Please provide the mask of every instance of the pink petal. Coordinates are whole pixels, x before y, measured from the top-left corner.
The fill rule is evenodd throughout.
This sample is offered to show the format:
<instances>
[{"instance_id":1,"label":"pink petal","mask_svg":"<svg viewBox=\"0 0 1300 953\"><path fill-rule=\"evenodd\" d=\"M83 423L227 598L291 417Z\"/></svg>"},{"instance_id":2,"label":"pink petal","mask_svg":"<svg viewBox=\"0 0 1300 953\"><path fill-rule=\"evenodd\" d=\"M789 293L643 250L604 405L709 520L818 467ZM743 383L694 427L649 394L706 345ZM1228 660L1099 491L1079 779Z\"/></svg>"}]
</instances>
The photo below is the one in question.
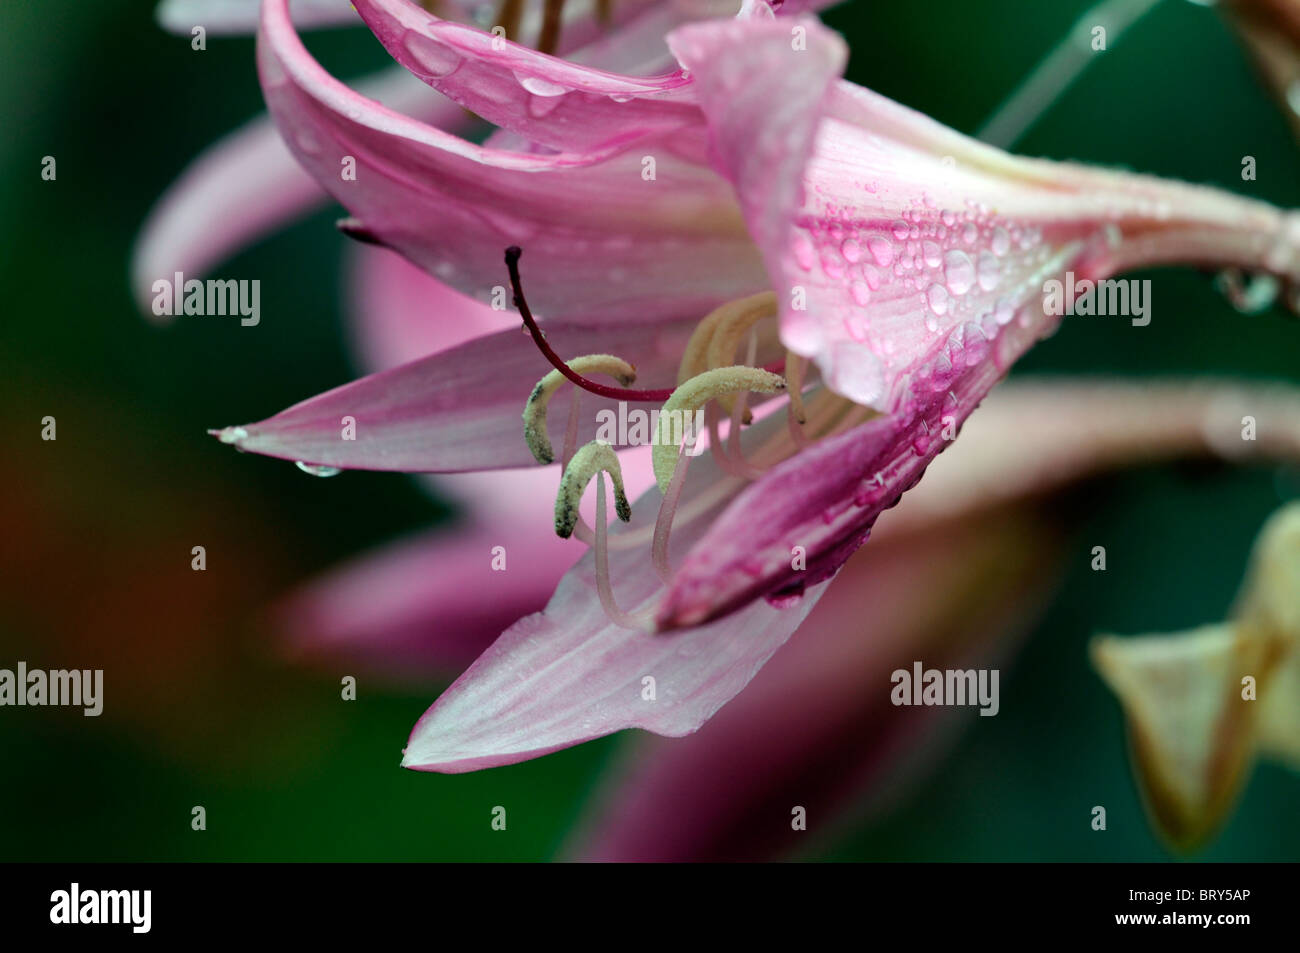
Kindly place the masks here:
<instances>
[{"instance_id":1,"label":"pink petal","mask_svg":"<svg viewBox=\"0 0 1300 953\"><path fill-rule=\"evenodd\" d=\"M357 0L356 9L396 60L422 80L481 117L530 140L558 150L586 151L633 138L664 137L680 130L702 142L698 111L691 106L690 81L679 72L643 79L621 76L556 58L463 24L443 20L403 0ZM655 17L653 26L671 28L677 24Z\"/></svg>"},{"instance_id":2,"label":"pink petal","mask_svg":"<svg viewBox=\"0 0 1300 953\"><path fill-rule=\"evenodd\" d=\"M241 450L325 467L411 472L452 472L535 465L523 437L522 411L533 387L551 368L532 341L516 328L489 335L397 368L375 374L311 398L259 423L226 428L214 434ZM674 383L680 356L695 322L689 321L648 326L629 324L595 329L548 323L548 340L561 351L629 355L638 369L638 387L665 387ZM583 392L578 432L579 446L595 438L602 409L619 413L619 403ZM573 387L565 385L551 401L548 422L554 448L562 447ZM443 289L445 303L439 317L447 321L455 308L484 309L482 305ZM355 420L354 438L344 439L345 416Z\"/></svg>"},{"instance_id":3,"label":"pink petal","mask_svg":"<svg viewBox=\"0 0 1300 953\"><path fill-rule=\"evenodd\" d=\"M300 588L277 608L277 621L289 653L315 661L344 659L359 663L385 677L413 680L462 670L516 620L543 608L562 575L586 550L574 540L561 540L548 530L556 489L556 475L553 470L531 469L471 477L444 478L439 488L453 493L468 480L491 483L494 505L482 506L452 524L359 557Z\"/></svg>"},{"instance_id":4,"label":"pink petal","mask_svg":"<svg viewBox=\"0 0 1300 953\"><path fill-rule=\"evenodd\" d=\"M386 370L465 343L478 337L520 327L520 317L516 311L499 311L468 298L431 277L391 250L357 243L350 246L349 309L354 347L363 367L370 372Z\"/></svg>"},{"instance_id":5,"label":"pink petal","mask_svg":"<svg viewBox=\"0 0 1300 953\"><path fill-rule=\"evenodd\" d=\"M1061 319L1048 313L1043 281L1069 268L1092 280L1125 268L1182 260L1205 264L1235 258L1281 274L1300 273L1300 221L1257 202L1190 186L1005 156L864 90L834 82L845 55L839 39L806 20L806 49L792 48L790 27L773 21L741 21L684 26L669 41L696 78L720 167L736 182L744 210L776 281L785 344L814 357L830 389L889 413L849 433L816 445L773 469L738 499L681 568L658 615L663 627L699 624L762 594L823 580L865 539L876 517L916 483L947 442L938 435L960 425L1016 359ZM964 244L968 226L991 257L1024 255L1010 299L988 307L997 282L980 283L978 268L961 270L966 305L939 308L913 272L942 269L952 283L956 248L927 262L922 234ZM870 244L890 230L890 255L915 255L910 273L897 260L886 278ZM897 310L874 292L912 283L902 323L889 318ZM806 547L809 569L800 575L788 565L792 545ZM968 209L947 223L959 196L974 196ZM997 207L1009 230L991 222L989 207ZM883 323L880 337L865 333L867 321ZM942 157L958 156L945 179ZM867 268L877 268L878 288L872 289ZM775 118L770 102L783 100Z\"/></svg>"},{"instance_id":6,"label":"pink petal","mask_svg":"<svg viewBox=\"0 0 1300 953\"><path fill-rule=\"evenodd\" d=\"M311 662L351 660L384 679L409 681L460 672L518 618L542 610L565 572L587 551L577 540L561 540L551 531L559 474L546 467L438 477L435 488L441 498L458 504L463 514L454 523L384 547L343 564L300 588L277 608L275 623L290 654ZM655 483L647 450L639 449L621 454L627 493L637 497ZM591 522L594 500L584 502L584 514Z\"/></svg>"},{"instance_id":7,"label":"pink petal","mask_svg":"<svg viewBox=\"0 0 1300 953\"><path fill-rule=\"evenodd\" d=\"M670 36L670 45L694 78L700 104L708 118L718 166L733 182L782 304L782 338L794 351L814 359L831 389L861 404L889 411L906 399L908 388L927 385L928 362L959 345L965 359L974 363L973 347L985 351L1004 369L1060 319L1043 315L1045 282L1073 270L1078 280L1096 280L1126 269L1175 262L1203 265L1239 264L1294 278L1300 275L1300 219L1255 201L1205 188L1075 165L1017 158L977 142L868 90L837 80L846 55L842 41L812 20L805 20L806 50L793 43L788 22L750 19L685 26Z\"/></svg>"},{"instance_id":8,"label":"pink petal","mask_svg":"<svg viewBox=\"0 0 1300 953\"><path fill-rule=\"evenodd\" d=\"M131 271L133 291L142 310L152 316L153 282L160 279L173 280L177 271L196 278L232 253L325 201L326 193L295 160L268 117L257 118L212 145L193 162L150 211L134 250ZM404 71L388 71L360 84L367 94L390 104L396 109L418 115L447 128L465 125L468 119L460 108L412 80Z\"/></svg>"},{"instance_id":9,"label":"pink petal","mask_svg":"<svg viewBox=\"0 0 1300 953\"><path fill-rule=\"evenodd\" d=\"M209 35L254 33L257 26L260 0L160 0L155 14L160 25L170 32L188 35L195 26L203 26ZM303 28L349 25L361 25L350 0L294 0L292 9L295 23Z\"/></svg>"},{"instance_id":10,"label":"pink petal","mask_svg":"<svg viewBox=\"0 0 1300 953\"><path fill-rule=\"evenodd\" d=\"M588 553L563 579L544 612L523 619L505 633L454 683L416 724L405 752L403 766L424 770L457 773L518 762L633 726L675 737L694 732L742 688L799 625L823 592L818 586L795 606L779 609L759 601L719 623L667 637L619 627L607 620L596 594L592 554ZM612 550L609 565L616 597L627 612L653 596L660 585L650 562L650 547L646 545ZM653 525L661 497L652 489L635 505L630 530ZM670 551L675 556L708 521L705 516L675 528ZM707 456L692 463L698 493L716 485L718 476ZM646 677L654 679L655 700L645 699Z\"/></svg>"},{"instance_id":11,"label":"pink petal","mask_svg":"<svg viewBox=\"0 0 1300 953\"><path fill-rule=\"evenodd\" d=\"M644 148L606 149L579 154L525 155L479 147L393 112L346 88L325 73L303 48L286 15L284 0L267 0L258 54L263 87L272 114L301 163L378 239L458 289L485 302L502 281L502 249L516 243L524 248L525 291L538 314L585 322L703 315L718 303L762 289L766 282L758 257L738 215L729 186L710 171L657 149L655 180L642 179ZM345 181L339 174L348 155L356 159L357 181Z\"/></svg>"},{"instance_id":12,"label":"pink petal","mask_svg":"<svg viewBox=\"0 0 1300 953\"><path fill-rule=\"evenodd\" d=\"M692 737L671 742L646 739L599 803L602 809L580 839L583 860L657 862L758 860L786 854L825 840L854 804L861 808L863 791L896 792L909 772L934 759L943 746L934 735L938 710L891 705L890 674L921 660L926 668L970 668L1005 650L1009 629L1020 629L1057 583L1055 534L1028 514L985 511L960 525L865 548L855 555L792 639L739 695ZM808 832L791 830L791 811L797 805L806 810ZM946 721L982 722L970 713L949 708Z\"/></svg>"}]
</instances>

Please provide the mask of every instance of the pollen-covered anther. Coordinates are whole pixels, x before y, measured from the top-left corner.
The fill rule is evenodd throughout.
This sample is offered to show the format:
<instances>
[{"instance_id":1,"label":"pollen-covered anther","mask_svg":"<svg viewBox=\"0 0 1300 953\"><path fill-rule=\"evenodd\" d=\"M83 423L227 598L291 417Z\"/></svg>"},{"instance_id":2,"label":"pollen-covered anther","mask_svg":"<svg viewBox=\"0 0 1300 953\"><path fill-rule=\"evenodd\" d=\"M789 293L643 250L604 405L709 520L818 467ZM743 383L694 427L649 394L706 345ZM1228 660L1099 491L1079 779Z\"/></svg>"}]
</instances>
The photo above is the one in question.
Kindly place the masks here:
<instances>
[{"instance_id":1,"label":"pollen-covered anther","mask_svg":"<svg viewBox=\"0 0 1300 953\"><path fill-rule=\"evenodd\" d=\"M530 450L539 463L548 464L554 461L554 454L547 430L547 412L549 401L559 387L567 378L558 370L553 370L541 379L534 387L527 401L523 414L525 440ZM606 354L594 354L578 357L566 363L570 368L580 374L600 373L612 377L622 386L628 386L635 381L636 371L633 365L615 356ZM575 392L572 399L579 400L579 395Z\"/></svg>"},{"instance_id":2,"label":"pollen-covered anther","mask_svg":"<svg viewBox=\"0 0 1300 953\"><path fill-rule=\"evenodd\" d=\"M675 390L660 410L656 437L652 451L653 469L661 492L666 492L679 459L679 449L684 439L696 439L701 435L690 432L696 412L711 400L744 392L777 393L786 389L786 378L763 369L746 366L732 366L706 371L693 377Z\"/></svg>"},{"instance_id":3,"label":"pollen-covered anther","mask_svg":"<svg viewBox=\"0 0 1300 953\"><path fill-rule=\"evenodd\" d=\"M566 539L572 536L575 528L581 519L580 505L583 494L593 478L602 471L609 473L614 491L616 512L620 520L627 523L631 518L631 508L625 493L619 460L610 445L601 441L592 441L578 450L566 468L561 479L555 506L555 528L558 536Z\"/></svg>"}]
</instances>

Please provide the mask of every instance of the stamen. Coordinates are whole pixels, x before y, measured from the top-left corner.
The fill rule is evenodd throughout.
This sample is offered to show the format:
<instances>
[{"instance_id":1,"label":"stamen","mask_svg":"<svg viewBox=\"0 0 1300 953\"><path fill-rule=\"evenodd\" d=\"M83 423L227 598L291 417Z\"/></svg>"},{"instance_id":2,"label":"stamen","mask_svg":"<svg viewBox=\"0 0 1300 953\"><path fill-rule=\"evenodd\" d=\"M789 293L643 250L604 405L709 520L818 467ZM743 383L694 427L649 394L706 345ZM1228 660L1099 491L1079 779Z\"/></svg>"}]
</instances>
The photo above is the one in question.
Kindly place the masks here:
<instances>
[{"instance_id":1,"label":"stamen","mask_svg":"<svg viewBox=\"0 0 1300 953\"><path fill-rule=\"evenodd\" d=\"M550 346L528 307L523 294L518 266L522 251L517 245L506 248L505 259L509 273L515 305L536 345L556 370L577 386L592 393L616 400L661 403L671 397L672 389L634 390L610 387L588 380L568 366Z\"/></svg>"},{"instance_id":2,"label":"stamen","mask_svg":"<svg viewBox=\"0 0 1300 953\"><path fill-rule=\"evenodd\" d=\"M678 374L679 385L709 369L729 365L741 335L759 320L776 315L776 300L774 292L766 291L722 304L702 319L692 334L683 355ZM718 358L711 362L714 342L720 334L731 341L729 351L724 343L717 345Z\"/></svg>"},{"instance_id":3,"label":"stamen","mask_svg":"<svg viewBox=\"0 0 1300 953\"><path fill-rule=\"evenodd\" d=\"M785 389L786 383L783 377L763 369L741 366L734 366L707 371L694 377L674 390L661 409L658 421L658 430L652 452L652 460L657 482L661 491L665 493L675 467L679 448L695 412L709 401L724 395L747 391L763 393L776 393Z\"/></svg>"},{"instance_id":4,"label":"stamen","mask_svg":"<svg viewBox=\"0 0 1300 953\"><path fill-rule=\"evenodd\" d=\"M668 561L668 549L671 527L684 484L690 458L687 452L688 447L692 449L699 435L692 434L688 441L684 443L679 451L677 461L659 510L652 545L652 561L661 579L666 583L671 581L672 571Z\"/></svg>"},{"instance_id":5,"label":"stamen","mask_svg":"<svg viewBox=\"0 0 1300 953\"><path fill-rule=\"evenodd\" d=\"M787 350L786 355L785 373L790 400L789 409L792 419L800 424L806 423L806 413L802 398L802 389L807 366L807 358L795 354Z\"/></svg>"},{"instance_id":6,"label":"stamen","mask_svg":"<svg viewBox=\"0 0 1300 953\"><path fill-rule=\"evenodd\" d=\"M747 407L748 391L737 394L731 412L728 453L741 475L753 479L761 475L762 471L750 463L745 457L741 441L741 431L742 419L752 419ZM755 359L757 346L757 337L751 329L745 365L752 366ZM725 398L720 398L717 403L725 408Z\"/></svg>"},{"instance_id":7,"label":"stamen","mask_svg":"<svg viewBox=\"0 0 1300 953\"><path fill-rule=\"evenodd\" d=\"M596 5L595 12L598 23L603 26L607 26L610 22L612 15L613 0L596 0Z\"/></svg>"},{"instance_id":8,"label":"stamen","mask_svg":"<svg viewBox=\"0 0 1300 953\"><path fill-rule=\"evenodd\" d=\"M547 54L553 53L557 46L562 24L562 16L564 4L564 0L545 0L543 11L543 20L541 30L537 44L538 51Z\"/></svg>"},{"instance_id":9,"label":"stamen","mask_svg":"<svg viewBox=\"0 0 1300 953\"><path fill-rule=\"evenodd\" d=\"M560 371L555 369L543 377L534 387L527 401L523 414L525 440L534 457L543 465L553 462L554 456L547 429L547 412L550 399L567 377ZM636 372L634 366L618 357L606 354L596 354L576 357L566 365L578 372L601 373L614 378L624 385L630 384L635 380ZM566 454L573 449L568 446L568 436L566 432ZM576 392L573 398L575 407L578 399Z\"/></svg>"},{"instance_id":10,"label":"stamen","mask_svg":"<svg viewBox=\"0 0 1300 953\"><path fill-rule=\"evenodd\" d=\"M623 628L648 630L653 628L650 614L625 613L618 605L613 593L608 564L608 539L606 519L605 481L602 475L598 483L595 538L593 547L598 595L603 609L610 620ZM616 499L620 490L615 477Z\"/></svg>"},{"instance_id":11,"label":"stamen","mask_svg":"<svg viewBox=\"0 0 1300 953\"><path fill-rule=\"evenodd\" d=\"M580 501L591 479L602 471L609 473L614 489L617 516L624 522L630 521L631 509L624 490L619 460L609 444L598 441L593 441L579 449L565 470L561 479L555 506L555 528L558 536L566 539L573 535L574 529L580 518ZM600 517L597 532L603 527L604 520Z\"/></svg>"}]
</instances>

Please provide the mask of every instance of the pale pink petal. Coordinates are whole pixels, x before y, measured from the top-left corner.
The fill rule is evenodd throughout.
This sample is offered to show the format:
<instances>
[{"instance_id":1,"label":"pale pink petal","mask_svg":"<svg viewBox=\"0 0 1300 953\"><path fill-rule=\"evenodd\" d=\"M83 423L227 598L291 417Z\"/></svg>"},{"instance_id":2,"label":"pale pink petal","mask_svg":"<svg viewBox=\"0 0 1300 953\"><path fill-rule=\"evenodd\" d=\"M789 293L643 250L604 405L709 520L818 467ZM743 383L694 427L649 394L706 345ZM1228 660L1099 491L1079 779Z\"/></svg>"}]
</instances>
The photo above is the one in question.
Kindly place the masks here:
<instances>
[{"instance_id":1,"label":"pale pink petal","mask_svg":"<svg viewBox=\"0 0 1300 953\"><path fill-rule=\"evenodd\" d=\"M256 31L260 0L160 0L156 10L157 21L165 29L174 33L189 35L195 26L203 26L209 35L230 34L250 34ZM349 0L293 0L292 9L294 21L299 27L308 28L350 25L355 26L361 23Z\"/></svg>"},{"instance_id":2,"label":"pale pink petal","mask_svg":"<svg viewBox=\"0 0 1300 953\"><path fill-rule=\"evenodd\" d=\"M505 633L452 685L417 723L405 750L404 766L421 770L457 773L518 762L634 726L674 737L694 732L742 688L800 624L820 596L823 587L814 588L796 605L781 609L758 601L721 622L668 637L616 626L608 620L597 597L592 555L588 553L563 579L544 612L523 619ZM626 612L653 598L660 584L650 562L650 546L640 545L611 551L610 568L614 594ZM630 531L654 525L660 498L652 489L634 507ZM670 557L675 557L708 520L706 516L674 527ZM696 486L707 488L717 485L718 476L707 455L691 465L703 479Z\"/></svg>"},{"instance_id":3,"label":"pale pink petal","mask_svg":"<svg viewBox=\"0 0 1300 953\"><path fill-rule=\"evenodd\" d=\"M387 679L413 680L462 670L515 621L544 607L562 575L586 550L578 541L560 539L549 531L547 510L554 506L556 475L552 470L512 470L514 496L529 496L542 504L535 521L510 518L514 514L486 508L466 514L454 523L360 557L302 586L277 608L277 622L288 652L301 658L357 661Z\"/></svg>"},{"instance_id":4,"label":"pale pink petal","mask_svg":"<svg viewBox=\"0 0 1300 953\"><path fill-rule=\"evenodd\" d=\"M939 719L979 727L983 720L970 711L893 706L890 673L919 661L928 669L986 667L1008 651L1008 638L1035 614L1056 584L1057 533L1027 512L985 511L961 524L862 549L853 557L792 639L739 695L692 737L668 742L650 738L638 744L575 845L583 860L660 862L759 860L806 849L833 834L851 808L864 812L863 792L871 791L876 805L939 755L945 746L935 734ZM807 831L792 830L792 809L806 810Z\"/></svg>"},{"instance_id":5,"label":"pale pink petal","mask_svg":"<svg viewBox=\"0 0 1300 953\"><path fill-rule=\"evenodd\" d=\"M643 177L645 151L608 149L579 154L523 155L479 147L393 112L352 91L325 73L303 48L286 15L284 0L269 0L264 6L258 54L263 88L273 116L298 159L377 238L454 287L484 302L503 281L501 254L508 245L523 246L526 294L537 313L586 323L702 315L722 301L761 290L767 282L758 256L739 216L729 186L712 172L657 149L653 179ZM348 156L356 159L356 181L344 180L340 173Z\"/></svg>"},{"instance_id":6,"label":"pale pink petal","mask_svg":"<svg viewBox=\"0 0 1300 953\"><path fill-rule=\"evenodd\" d=\"M179 271L189 278L199 277L230 254L326 201L327 194L294 158L268 117L262 116L218 141L202 153L154 205L137 241L131 265L132 289L142 310L152 316L153 282L163 279L172 282ZM449 128L465 126L469 120L459 107L413 80L404 70L389 70L362 83L358 88L396 108Z\"/></svg>"},{"instance_id":7,"label":"pale pink petal","mask_svg":"<svg viewBox=\"0 0 1300 953\"><path fill-rule=\"evenodd\" d=\"M523 438L522 412L532 388L552 369L528 335L514 329L478 338L420 360L352 382L298 404L260 422L213 431L217 437L241 450L324 467L411 472L448 472L529 466L535 462ZM693 321L648 325L625 324L591 329L556 323L547 324L548 341L563 353L609 353L630 356L638 371L637 385L652 388L671 386ZM602 410L619 413L619 402L583 392L579 417L578 446L595 438ZM553 447L562 448L573 387L565 385L552 400L547 419ZM485 308L458 295L453 307ZM345 437L348 420L355 422L350 435Z\"/></svg>"}]
</instances>

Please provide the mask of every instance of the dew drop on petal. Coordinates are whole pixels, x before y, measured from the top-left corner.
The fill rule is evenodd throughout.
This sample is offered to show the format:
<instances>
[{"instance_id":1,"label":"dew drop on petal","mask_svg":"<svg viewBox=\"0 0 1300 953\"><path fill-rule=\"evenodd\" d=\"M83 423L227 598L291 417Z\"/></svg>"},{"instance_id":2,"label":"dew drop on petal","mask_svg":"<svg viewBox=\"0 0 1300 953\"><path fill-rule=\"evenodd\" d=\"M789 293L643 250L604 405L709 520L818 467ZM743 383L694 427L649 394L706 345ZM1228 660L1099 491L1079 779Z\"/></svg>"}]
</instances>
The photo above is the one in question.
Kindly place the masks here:
<instances>
[{"instance_id":1,"label":"dew drop on petal","mask_svg":"<svg viewBox=\"0 0 1300 953\"><path fill-rule=\"evenodd\" d=\"M968 222L962 227L961 236L963 242L968 245L973 245L978 237L978 230L973 223Z\"/></svg>"},{"instance_id":2,"label":"dew drop on petal","mask_svg":"<svg viewBox=\"0 0 1300 953\"><path fill-rule=\"evenodd\" d=\"M944 256L945 278L948 290L956 295L963 295L974 285L976 278L975 267L966 253L959 250L951 250Z\"/></svg>"},{"instance_id":3,"label":"dew drop on petal","mask_svg":"<svg viewBox=\"0 0 1300 953\"><path fill-rule=\"evenodd\" d=\"M461 63L461 58L444 44L433 41L417 33L410 32L403 38L403 44L410 55L430 77L445 77L456 71Z\"/></svg>"},{"instance_id":4,"label":"dew drop on petal","mask_svg":"<svg viewBox=\"0 0 1300 953\"><path fill-rule=\"evenodd\" d=\"M846 238L841 245L840 251L846 261L850 263L857 263L861 258L861 248L858 242L852 238Z\"/></svg>"},{"instance_id":5,"label":"dew drop on petal","mask_svg":"<svg viewBox=\"0 0 1300 953\"><path fill-rule=\"evenodd\" d=\"M894 262L894 249L890 242L881 236L872 236L867 243L869 251L879 267L888 267Z\"/></svg>"},{"instance_id":6,"label":"dew drop on petal","mask_svg":"<svg viewBox=\"0 0 1300 953\"><path fill-rule=\"evenodd\" d=\"M946 289L938 284L932 284L926 293L926 297L929 308L936 315L945 315L949 309L950 298Z\"/></svg>"},{"instance_id":7,"label":"dew drop on petal","mask_svg":"<svg viewBox=\"0 0 1300 953\"><path fill-rule=\"evenodd\" d=\"M977 268L977 278L980 288L984 291L992 291L997 287L1001 276L1001 265L996 256L988 250L979 252Z\"/></svg>"},{"instance_id":8,"label":"dew drop on petal","mask_svg":"<svg viewBox=\"0 0 1300 953\"><path fill-rule=\"evenodd\" d=\"M1004 256L1010 249L1011 241L1006 230L1002 226L998 226L993 229L991 240L991 248L994 254L998 256Z\"/></svg>"},{"instance_id":9,"label":"dew drop on petal","mask_svg":"<svg viewBox=\"0 0 1300 953\"><path fill-rule=\"evenodd\" d=\"M892 229L895 238L901 241L907 239L910 229L908 225L905 221L900 220L893 222Z\"/></svg>"},{"instance_id":10,"label":"dew drop on petal","mask_svg":"<svg viewBox=\"0 0 1300 953\"><path fill-rule=\"evenodd\" d=\"M925 264L930 267L938 267L942 259L942 254L939 245L932 241L925 241L922 246L923 250Z\"/></svg>"},{"instance_id":11,"label":"dew drop on petal","mask_svg":"<svg viewBox=\"0 0 1300 953\"><path fill-rule=\"evenodd\" d=\"M860 306L864 306L868 303L869 297L869 290L867 285L861 281L854 280L850 285L850 294L854 302Z\"/></svg>"},{"instance_id":12,"label":"dew drop on petal","mask_svg":"<svg viewBox=\"0 0 1300 953\"><path fill-rule=\"evenodd\" d=\"M807 235L800 231L795 237L793 250L796 262L805 271L811 271L815 258L813 246Z\"/></svg>"},{"instance_id":13,"label":"dew drop on petal","mask_svg":"<svg viewBox=\"0 0 1300 953\"><path fill-rule=\"evenodd\" d=\"M298 469L305 473L312 476L324 478L337 475L342 471L338 468L325 465L308 464L302 461L296 461L295 464Z\"/></svg>"}]
</instances>

